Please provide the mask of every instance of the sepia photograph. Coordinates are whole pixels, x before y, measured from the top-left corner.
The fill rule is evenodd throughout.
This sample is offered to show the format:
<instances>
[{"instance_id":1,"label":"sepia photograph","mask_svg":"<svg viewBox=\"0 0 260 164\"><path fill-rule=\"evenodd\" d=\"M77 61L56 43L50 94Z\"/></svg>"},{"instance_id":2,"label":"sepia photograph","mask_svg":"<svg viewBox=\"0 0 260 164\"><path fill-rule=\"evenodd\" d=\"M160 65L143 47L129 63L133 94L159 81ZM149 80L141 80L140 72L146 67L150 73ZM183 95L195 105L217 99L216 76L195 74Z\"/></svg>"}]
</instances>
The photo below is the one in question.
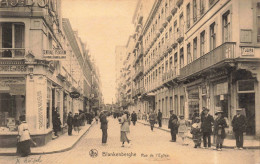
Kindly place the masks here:
<instances>
[{"instance_id":1,"label":"sepia photograph","mask_svg":"<svg viewBox=\"0 0 260 164\"><path fill-rule=\"evenodd\" d=\"M260 164L260 0L0 0L0 164Z\"/></svg>"}]
</instances>

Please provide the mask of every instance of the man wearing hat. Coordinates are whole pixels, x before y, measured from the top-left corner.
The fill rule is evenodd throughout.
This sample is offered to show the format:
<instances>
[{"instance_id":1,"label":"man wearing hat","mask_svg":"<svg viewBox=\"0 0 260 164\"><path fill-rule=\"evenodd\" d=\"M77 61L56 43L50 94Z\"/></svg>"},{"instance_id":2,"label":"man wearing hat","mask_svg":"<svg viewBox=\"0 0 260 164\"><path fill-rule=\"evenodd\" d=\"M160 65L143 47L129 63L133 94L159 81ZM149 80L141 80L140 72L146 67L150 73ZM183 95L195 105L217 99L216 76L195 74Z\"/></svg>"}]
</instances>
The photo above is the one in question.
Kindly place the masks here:
<instances>
[{"instance_id":1,"label":"man wearing hat","mask_svg":"<svg viewBox=\"0 0 260 164\"><path fill-rule=\"evenodd\" d=\"M209 109L205 107L203 107L203 114L201 116L201 131L202 131L204 147L202 148L208 148L206 147L210 148L211 146L211 141L212 127L214 123L213 115L212 117L209 113Z\"/></svg>"},{"instance_id":2,"label":"man wearing hat","mask_svg":"<svg viewBox=\"0 0 260 164\"><path fill-rule=\"evenodd\" d=\"M100 114L100 119L101 125L100 129L102 130L102 145L106 145L107 140L107 136L108 122L106 114L103 110Z\"/></svg>"},{"instance_id":3,"label":"man wearing hat","mask_svg":"<svg viewBox=\"0 0 260 164\"><path fill-rule=\"evenodd\" d=\"M171 135L172 139L171 142L176 142L176 135L178 132L178 119L176 115L174 113L173 115L173 110L170 110L170 116L171 114L168 124L168 128L171 129Z\"/></svg>"},{"instance_id":4,"label":"man wearing hat","mask_svg":"<svg viewBox=\"0 0 260 164\"><path fill-rule=\"evenodd\" d=\"M232 121L233 131L235 135L236 141L236 145L235 149L239 149L242 150L243 148L243 132L247 131L246 130L246 118L245 116L241 114L242 110L241 108L237 109L236 110L236 115L234 116Z\"/></svg>"}]
</instances>

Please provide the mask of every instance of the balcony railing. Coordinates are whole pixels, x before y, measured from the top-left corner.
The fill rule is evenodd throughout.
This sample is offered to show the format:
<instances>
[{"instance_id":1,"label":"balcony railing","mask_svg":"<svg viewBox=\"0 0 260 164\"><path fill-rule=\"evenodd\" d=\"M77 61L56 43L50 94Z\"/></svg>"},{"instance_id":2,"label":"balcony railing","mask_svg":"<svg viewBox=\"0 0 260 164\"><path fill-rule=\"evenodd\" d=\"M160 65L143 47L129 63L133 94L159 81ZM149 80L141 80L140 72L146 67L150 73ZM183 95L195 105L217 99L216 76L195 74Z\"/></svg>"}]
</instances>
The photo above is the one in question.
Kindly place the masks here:
<instances>
[{"instance_id":1,"label":"balcony railing","mask_svg":"<svg viewBox=\"0 0 260 164\"><path fill-rule=\"evenodd\" d=\"M179 70L177 66L175 66L174 69L171 69L167 71L167 72L163 74L162 79L163 83L167 82L176 78L177 78L180 74Z\"/></svg>"},{"instance_id":2,"label":"balcony railing","mask_svg":"<svg viewBox=\"0 0 260 164\"><path fill-rule=\"evenodd\" d=\"M0 58L24 58L25 54L25 49L23 48L0 48Z\"/></svg>"},{"instance_id":3,"label":"balcony railing","mask_svg":"<svg viewBox=\"0 0 260 164\"><path fill-rule=\"evenodd\" d=\"M227 42L223 44L214 49L206 54L195 60L191 63L183 67L180 71L182 77L186 77L198 72L199 72L205 69L218 63L222 62L227 59L232 59L234 58L235 50L235 43L233 42Z\"/></svg>"}]
</instances>

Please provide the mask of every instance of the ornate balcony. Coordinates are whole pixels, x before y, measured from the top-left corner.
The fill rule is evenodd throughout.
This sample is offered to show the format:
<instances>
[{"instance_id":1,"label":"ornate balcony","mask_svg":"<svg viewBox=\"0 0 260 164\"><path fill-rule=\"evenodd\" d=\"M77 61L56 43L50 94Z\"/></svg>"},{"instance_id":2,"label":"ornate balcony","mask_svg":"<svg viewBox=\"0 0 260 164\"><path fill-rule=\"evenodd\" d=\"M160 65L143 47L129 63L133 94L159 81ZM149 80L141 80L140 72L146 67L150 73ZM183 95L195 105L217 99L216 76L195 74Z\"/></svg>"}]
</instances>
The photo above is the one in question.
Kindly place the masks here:
<instances>
[{"instance_id":1,"label":"ornate balcony","mask_svg":"<svg viewBox=\"0 0 260 164\"><path fill-rule=\"evenodd\" d=\"M25 49L23 48L0 48L0 58L24 58L25 54Z\"/></svg>"},{"instance_id":2,"label":"ornate balcony","mask_svg":"<svg viewBox=\"0 0 260 164\"><path fill-rule=\"evenodd\" d=\"M167 71L167 72L163 74L162 78L162 82L165 83L166 83L173 80L178 77L179 77L180 73L180 72L177 66L173 69L171 69Z\"/></svg>"},{"instance_id":3,"label":"ornate balcony","mask_svg":"<svg viewBox=\"0 0 260 164\"><path fill-rule=\"evenodd\" d=\"M235 50L235 43L233 42L226 42L206 54L195 60L189 64L183 67L180 71L182 78L184 78L194 74L202 71L217 64L225 63L227 61L234 58Z\"/></svg>"}]
</instances>

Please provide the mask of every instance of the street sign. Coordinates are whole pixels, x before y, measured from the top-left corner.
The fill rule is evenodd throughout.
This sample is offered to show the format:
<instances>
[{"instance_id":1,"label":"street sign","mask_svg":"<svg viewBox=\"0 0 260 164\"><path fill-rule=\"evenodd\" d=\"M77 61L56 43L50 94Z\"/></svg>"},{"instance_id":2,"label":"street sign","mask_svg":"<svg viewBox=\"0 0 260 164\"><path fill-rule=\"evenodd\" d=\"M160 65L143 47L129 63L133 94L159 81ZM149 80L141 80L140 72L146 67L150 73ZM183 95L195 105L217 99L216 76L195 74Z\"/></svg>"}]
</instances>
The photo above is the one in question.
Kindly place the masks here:
<instances>
[{"instance_id":1,"label":"street sign","mask_svg":"<svg viewBox=\"0 0 260 164\"><path fill-rule=\"evenodd\" d=\"M79 92L73 91L75 92L71 92L70 95L71 98L79 98L80 94Z\"/></svg>"}]
</instances>

